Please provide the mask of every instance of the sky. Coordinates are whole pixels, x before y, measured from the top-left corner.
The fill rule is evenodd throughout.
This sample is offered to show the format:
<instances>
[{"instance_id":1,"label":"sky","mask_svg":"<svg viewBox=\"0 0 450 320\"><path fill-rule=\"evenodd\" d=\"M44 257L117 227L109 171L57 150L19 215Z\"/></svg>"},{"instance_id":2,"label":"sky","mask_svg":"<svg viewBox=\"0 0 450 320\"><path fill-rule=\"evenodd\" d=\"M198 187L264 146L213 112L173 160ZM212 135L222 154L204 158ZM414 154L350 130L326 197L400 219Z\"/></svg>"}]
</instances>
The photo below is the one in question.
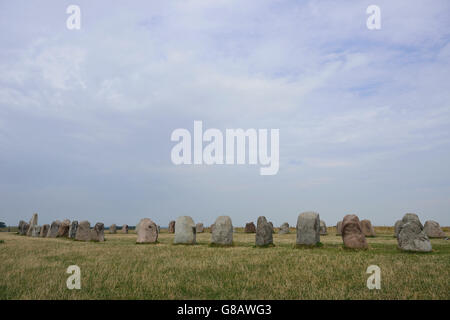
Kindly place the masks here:
<instances>
[{"instance_id":1,"label":"sky","mask_svg":"<svg viewBox=\"0 0 450 320\"><path fill-rule=\"evenodd\" d=\"M148 217L163 227L183 214L210 226L219 215L229 215L236 227L264 215L277 226L285 222L295 226L299 212L316 211L328 225L334 225L347 214L357 214L360 219L370 219L374 225L392 225L407 212L417 213L422 221L434 220L445 226L450 226L450 1L279 1L275 0L95 1L0 1L0 220L12 226L38 212L40 225L59 219L134 225L142 218ZM231 129L279 129L280 166L277 175L261 176L257 165L173 165L170 154L175 144L169 137L176 128L185 128L192 132L195 119L202 121L204 128ZM81 11L81 29L69 30L66 26L67 6L77 4ZM366 25L368 5L378 5L381 12L381 30L369 30Z\"/></svg>"}]
</instances>

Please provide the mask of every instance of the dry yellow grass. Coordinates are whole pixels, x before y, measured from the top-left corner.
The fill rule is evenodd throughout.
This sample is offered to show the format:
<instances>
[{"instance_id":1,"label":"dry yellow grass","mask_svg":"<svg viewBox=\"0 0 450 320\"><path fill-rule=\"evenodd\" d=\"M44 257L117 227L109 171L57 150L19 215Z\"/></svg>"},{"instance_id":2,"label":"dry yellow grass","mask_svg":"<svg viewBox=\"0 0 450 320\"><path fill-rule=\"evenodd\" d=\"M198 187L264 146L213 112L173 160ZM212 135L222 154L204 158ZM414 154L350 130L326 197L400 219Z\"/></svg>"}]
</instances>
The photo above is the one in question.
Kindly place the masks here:
<instances>
[{"instance_id":1,"label":"dry yellow grass","mask_svg":"<svg viewBox=\"0 0 450 320\"><path fill-rule=\"evenodd\" d=\"M194 246L172 245L173 234L161 233L158 245L135 245L136 234L107 234L105 243L79 242L63 239L51 239L31 238L4 232L0 233L0 268L0 299L7 299L449 299L450 242L439 238L432 240L433 252L428 254L406 253L398 250L391 229L383 227L376 228L379 237L367 239L371 249L364 251L350 251L342 248L342 241L330 227L329 235L321 237L322 247L311 249L294 248L296 234L274 235L275 248L254 248L254 234L235 233L233 248L209 247L210 233L197 234L198 244ZM74 263L81 268L81 290L69 290L66 286L66 268ZM366 268L373 263L381 268L381 290L369 290L366 286L367 277Z\"/></svg>"}]
</instances>

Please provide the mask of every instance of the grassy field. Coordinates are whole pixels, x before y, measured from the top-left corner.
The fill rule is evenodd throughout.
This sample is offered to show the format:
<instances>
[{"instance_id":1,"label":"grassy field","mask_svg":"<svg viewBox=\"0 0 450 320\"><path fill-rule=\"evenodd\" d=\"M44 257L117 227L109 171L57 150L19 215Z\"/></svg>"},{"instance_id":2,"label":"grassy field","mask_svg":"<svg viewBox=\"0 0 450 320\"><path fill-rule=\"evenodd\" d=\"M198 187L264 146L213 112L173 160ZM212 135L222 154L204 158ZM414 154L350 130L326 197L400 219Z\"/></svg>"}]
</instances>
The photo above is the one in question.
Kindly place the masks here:
<instances>
[{"instance_id":1,"label":"grassy field","mask_svg":"<svg viewBox=\"0 0 450 320\"><path fill-rule=\"evenodd\" d=\"M370 249L365 251L343 250L341 237L335 235L335 228L328 228L329 235L321 237L322 247L311 249L294 247L296 232L285 235L274 234L275 247L263 248L254 247L255 234L234 233L234 246L229 248L213 247L209 245L211 233L197 234L198 244L194 246L172 245L173 235L164 230L160 235L158 245L135 245L136 234L105 234L107 241L101 243L72 241L67 239L53 239L31 238L0 231L0 292L0 299L450 299L450 241L441 239L432 239L433 252L428 254L408 253L398 251L392 228L379 226L376 238L368 238ZM366 286L367 277L366 268L373 263L381 268L381 290L369 290ZM81 290L70 290L66 288L67 267L74 264L81 268ZM445 227L448 236L449 229Z\"/></svg>"}]
</instances>

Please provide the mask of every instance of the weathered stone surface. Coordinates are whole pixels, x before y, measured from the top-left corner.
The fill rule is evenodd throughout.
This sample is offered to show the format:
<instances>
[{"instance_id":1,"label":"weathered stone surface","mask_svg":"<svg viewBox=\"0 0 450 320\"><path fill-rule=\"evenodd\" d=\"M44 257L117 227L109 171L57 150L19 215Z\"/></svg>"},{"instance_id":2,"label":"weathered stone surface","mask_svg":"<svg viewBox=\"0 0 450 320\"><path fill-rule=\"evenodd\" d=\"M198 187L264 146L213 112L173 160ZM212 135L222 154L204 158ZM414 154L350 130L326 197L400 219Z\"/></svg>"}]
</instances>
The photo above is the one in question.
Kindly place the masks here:
<instances>
[{"instance_id":1,"label":"weathered stone surface","mask_svg":"<svg viewBox=\"0 0 450 320\"><path fill-rule=\"evenodd\" d=\"M129 226L126 224L125 223L122 227L121 232L124 234L128 234L129 230Z\"/></svg>"},{"instance_id":2,"label":"weathered stone surface","mask_svg":"<svg viewBox=\"0 0 450 320\"><path fill-rule=\"evenodd\" d=\"M20 220L18 226L18 232L16 233L21 234L22 234L23 230L23 228L26 223L24 220Z\"/></svg>"},{"instance_id":3,"label":"weathered stone surface","mask_svg":"<svg viewBox=\"0 0 450 320\"><path fill-rule=\"evenodd\" d=\"M297 221L296 232L297 232L296 241L296 245L316 245L320 240L320 218L318 213L314 212L306 212L299 214Z\"/></svg>"},{"instance_id":4,"label":"weathered stone surface","mask_svg":"<svg viewBox=\"0 0 450 320\"><path fill-rule=\"evenodd\" d=\"M446 238L446 235L441 228L438 222L431 220L429 220L425 222L424 229L425 234L430 238Z\"/></svg>"},{"instance_id":5,"label":"weathered stone surface","mask_svg":"<svg viewBox=\"0 0 450 320\"><path fill-rule=\"evenodd\" d=\"M27 236L31 236L32 231L34 226L37 226L38 222L38 214L36 213L35 212L30 220L29 225L29 226L28 230L26 234Z\"/></svg>"},{"instance_id":6,"label":"weathered stone surface","mask_svg":"<svg viewBox=\"0 0 450 320\"><path fill-rule=\"evenodd\" d=\"M327 235L327 229L325 221L321 220L320 221L320 235Z\"/></svg>"},{"instance_id":7,"label":"weathered stone surface","mask_svg":"<svg viewBox=\"0 0 450 320\"><path fill-rule=\"evenodd\" d=\"M160 226L158 224L157 227L158 235L160 232Z\"/></svg>"},{"instance_id":8,"label":"weathered stone surface","mask_svg":"<svg viewBox=\"0 0 450 320\"><path fill-rule=\"evenodd\" d=\"M275 233L275 231L273 223L271 221L267 222L271 225L272 229L272 233Z\"/></svg>"},{"instance_id":9,"label":"weathered stone surface","mask_svg":"<svg viewBox=\"0 0 450 320\"><path fill-rule=\"evenodd\" d=\"M273 244L273 229L269 222L268 223L266 219L264 216L260 216L257 221L256 233L255 240L256 246L263 246L271 244Z\"/></svg>"},{"instance_id":10,"label":"weathered stone surface","mask_svg":"<svg viewBox=\"0 0 450 320\"><path fill-rule=\"evenodd\" d=\"M284 223L280 226L280 229L278 233L281 234L288 234L290 232L289 228L289 224L286 222Z\"/></svg>"},{"instance_id":11,"label":"weathered stone surface","mask_svg":"<svg viewBox=\"0 0 450 320\"><path fill-rule=\"evenodd\" d=\"M48 224L44 224L41 228L39 237L46 237L49 229L50 229L50 225Z\"/></svg>"},{"instance_id":12,"label":"weathered stone surface","mask_svg":"<svg viewBox=\"0 0 450 320\"><path fill-rule=\"evenodd\" d=\"M406 214L403 218L397 240L398 242L398 247L402 250L406 251L425 252L430 252L432 249L432 247L429 239L423 230L423 227L418 218L417 215L411 214Z\"/></svg>"},{"instance_id":13,"label":"weathered stone surface","mask_svg":"<svg viewBox=\"0 0 450 320\"><path fill-rule=\"evenodd\" d=\"M56 238L58 234L59 226L60 228L61 222L58 220L54 221L53 221L48 231L47 236L49 238Z\"/></svg>"},{"instance_id":14,"label":"weathered stone surface","mask_svg":"<svg viewBox=\"0 0 450 320\"><path fill-rule=\"evenodd\" d=\"M78 222L79 221L76 220L72 221L70 225L68 237L71 239L75 239L77 230L78 228Z\"/></svg>"},{"instance_id":15,"label":"weathered stone surface","mask_svg":"<svg viewBox=\"0 0 450 320\"><path fill-rule=\"evenodd\" d=\"M27 223L26 222L23 226L22 232L21 235L25 235L27 234L30 227L31 226Z\"/></svg>"},{"instance_id":16,"label":"weathered stone surface","mask_svg":"<svg viewBox=\"0 0 450 320\"><path fill-rule=\"evenodd\" d=\"M203 233L204 231L204 227L203 223L197 223L196 226L196 233Z\"/></svg>"},{"instance_id":17,"label":"weathered stone surface","mask_svg":"<svg viewBox=\"0 0 450 320\"><path fill-rule=\"evenodd\" d=\"M336 235L342 235L342 221L338 221L336 227Z\"/></svg>"},{"instance_id":18,"label":"weathered stone surface","mask_svg":"<svg viewBox=\"0 0 450 320\"><path fill-rule=\"evenodd\" d=\"M375 237L376 235L373 227L370 220L369 220L366 219L361 221L361 225L362 231L366 237Z\"/></svg>"},{"instance_id":19,"label":"weathered stone surface","mask_svg":"<svg viewBox=\"0 0 450 320\"><path fill-rule=\"evenodd\" d=\"M117 228L116 224L112 224L109 229L110 234L116 234L117 232Z\"/></svg>"},{"instance_id":20,"label":"weathered stone surface","mask_svg":"<svg viewBox=\"0 0 450 320\"><path fill-rule=\"evenodd\" d=\"M394 237L397 238L398 238L398 233L399 235L401 225L403 224L402 220L397 220L394 226Z\"/></svg>"},{"instance_id":21,"label":"weathered stone surface","mask_svg":"<svg viewBox=\"0 0 450 320\"><path fill-rule=\"evenodd\" d=\"M175 233L175 223L177 222L173 221L171 221L169 222L168 231L170 233Z\"/></svg>"},{"instance_id":22,"label":"weathered stone surface","mask_svg":"<svg viewBox=\"0 0 450 320\"><path fill-rule=\"evenodd\" d=\"M256 227L254 223L252 222L248 223L246 223L244 231L246 233L255 233L256 231Z\"/></svg>"},{"instance_id":23,"label":"weathered stone surface","mask_svg":"<svg viewBox=\"0 0 450 320\"><path fill-rule=\"evenodd\" d=\"M66 219L60 224L58 231L57 237L68 237L69 235L70 224L70 220Z\"/></svg>"},{"instance_id":24,"label":"weathered stone surface","mask_svg":"<svg viewBox=\"0 0 450 320\"><path fill-rule=\"evenodd\" d=\"M32 237L38 237L40 236L41 226L35 225L32 227L31 236Z\"/></svg>"},{"instance_id":25,"label":"weathered stone surface","mask_svg":"<svg viewBox=\"0 0 450 320\"><path fill-rule=\"evenodd\" d=\"M213 233L215 226L214 222L210 227L210 232Z\"/></svg>"},{"instance_id":26,"label":"weathered stone surface","mask_svg":"<svg viewBox=\"0 0 450 320\"><path fill-rule=\"evenodd\" d=\"M195 244L196 242L196 226L193 221L191 217L187 216L182 216L177 218L175 225L175 234L174 243L177 244Z\"/></svg>"},{"instance_id":27,"label":"weathered stone surface","mask_svg":"<svg viewBox=\"0 0 450 320\"><path fill-rule=\"evenodd\" d=\"M231 218L228 216L219 216L216 220L214 224L214 226L211 237L211 243L215 244L226 245L232 245L233 241L233 227Z\"/></svg>"},{"instance_id":28,"label":"weathered stone surface","mask_svg":"<svg viewBox=\"0 0 450 320\"><path fill-rule=\"evenodd\" d=\"M156 223L152 221L152 220L148 218L145 218L140 220L139 224L139 228L137 232L137 238L136 243L156 243L158 238L158 234L159 234Z\"/></svg>"},{"instance_id":29,"label":"weathered stone surface","mask_svg":"<svg viewBox=\"0 0 450 320\"><path fill-rule=\"evenodd\" d=\"M364 249L369 248L364 234L362 230L361 224L359 218L355 215L346 215L342 222L342 236L343 242L345 247L355 249Z\"/></svg>"},{"instance_id":30,"label":"weathered stone surface","mask_svg":"<svg viewBox=\"0 0 450 320\"><path fill-rule=\"evenodd\" d=\"M90 230L90 240L93 241L102 242L105 240L104 235L104 224L100 222L99 222L95 224L94 228Z\"/></svg>"},{"instance_id":31,"label":"weathered stone surface","mask_svg":"<svg viewBox=\"0 0 450 320\"><path fill-rule=\"evenodd\" d=\"M75 236L75 240L84 241L89 241L91 237L90 232L90 225L89 221L81 221L78 225Z\"/></svg>"}]
</instances>

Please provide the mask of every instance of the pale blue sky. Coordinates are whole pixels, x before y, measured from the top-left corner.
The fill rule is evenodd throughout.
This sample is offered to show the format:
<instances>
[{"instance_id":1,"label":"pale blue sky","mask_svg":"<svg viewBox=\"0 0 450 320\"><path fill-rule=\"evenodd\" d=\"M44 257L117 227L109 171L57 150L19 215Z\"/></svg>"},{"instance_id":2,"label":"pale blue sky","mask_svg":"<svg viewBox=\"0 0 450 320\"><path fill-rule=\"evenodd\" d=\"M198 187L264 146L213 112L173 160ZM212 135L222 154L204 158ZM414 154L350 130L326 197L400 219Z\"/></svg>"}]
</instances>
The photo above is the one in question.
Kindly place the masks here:
<instances>
[{"instance_id":1,"label":"pale blue sky","mask_svg":"<svg viewBox=\"0 0 450 320\"><path fill-rule=\"evenodd\" d=\"M417 212L423 221L431 219L450 226L450 35L450 1L179 1L2 1L0 8L0 220L12 225L38 211L41 224L64 218L134 225L142 218L149 217L163 226L180 215L191 215L195 221L210 225L218 215L230 215L235 226L264 215L277 226L286 221L294 225L300 212L314 210L331 226L346 214L354 213L376 225L391 225L406 212ZM259 176L259 166L174 166L170 160L171 132L178 128L192 129L194 120L202 120L205 128L280 128L280 170L276 176ZM81 7L81 31L66 30L66 8L71 3ZM381 9L381 30L370 31L366 27L366 7L376 3Z\"/></svg>"}]
</instances>

